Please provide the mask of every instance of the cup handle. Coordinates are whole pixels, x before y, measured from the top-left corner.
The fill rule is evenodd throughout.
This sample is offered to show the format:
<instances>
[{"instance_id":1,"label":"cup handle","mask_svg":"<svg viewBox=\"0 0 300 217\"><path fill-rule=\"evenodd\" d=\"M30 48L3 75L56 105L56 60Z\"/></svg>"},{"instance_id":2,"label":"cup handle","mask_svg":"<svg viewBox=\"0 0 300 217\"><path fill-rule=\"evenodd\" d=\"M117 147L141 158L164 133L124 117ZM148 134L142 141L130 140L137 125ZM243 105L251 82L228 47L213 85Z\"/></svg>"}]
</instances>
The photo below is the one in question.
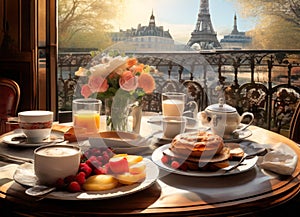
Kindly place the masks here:
<instances>
[{"instance_id":1,"label":"cup handle","mask_svg":"<svg viewBox=\"0 0 300 217\"><path fill-rule=\"evenodd\" d=\"M183 112L183 115L188 115L186 114L192 113L193 117L191 118L195 118L193 119L197 118L198 110L198 106L196 102L194 101L190 101L186 104L189 105L193 105L194 106L194 110L192 111L187 111Z\"/></svg>"},{"instance_id":2,"label":"cup handle","mask_svg":"<svg viewBox=\"0 0 300 217\"><path fill-rule=\"evenodd\" d=\"M244 130L250 126L253 122L254 121L254 117L253 113L249 112L244 112L241 116L240 120L242 121L246 116L250 116L251 118L250 122L248 124L243 127L237 130L241 131Z\"/></svg>"}]
</instances>

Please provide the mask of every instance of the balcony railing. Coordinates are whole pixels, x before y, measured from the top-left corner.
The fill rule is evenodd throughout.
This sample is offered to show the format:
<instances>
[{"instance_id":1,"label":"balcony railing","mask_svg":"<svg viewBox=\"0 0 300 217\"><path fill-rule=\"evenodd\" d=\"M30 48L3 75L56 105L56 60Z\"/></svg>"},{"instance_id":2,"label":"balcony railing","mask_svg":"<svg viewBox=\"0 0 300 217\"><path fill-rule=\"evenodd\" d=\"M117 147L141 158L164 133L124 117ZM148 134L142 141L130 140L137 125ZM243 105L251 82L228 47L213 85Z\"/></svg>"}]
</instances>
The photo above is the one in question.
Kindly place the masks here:
<instances>
[{"instance_id":1,"label":"balcony railing","mask_svg":"<svg viewBox=\"0 0 300 217\"><path fill-rule=\"evenodd\" d=\"M254 124L281 133L289 129L289 124L293 114L296 105L300 98L300 50L215 50L217 51L197 52L135 52L134 55L143 63L155 66L161 72L160 76L156 76L157 88L155 95L145 97L144 110L156 110L154 107L160 106L160 93L171 84L170 81L176 80L189 90L191 96L198 102L201 111L209 104L217 103L219 97L225 97L226 103L236 107L239 113L246 111L254 113L255 119ZM79 95L77 86L79 81L74 75L80 66L85 66L92 58L89 53L59 53L58 64L59 110L71 110L71 106L72 98ZM205 93L199 95L199 91ZM150 101L156 100L156 104Z\"/></svg>"}]
</instances>

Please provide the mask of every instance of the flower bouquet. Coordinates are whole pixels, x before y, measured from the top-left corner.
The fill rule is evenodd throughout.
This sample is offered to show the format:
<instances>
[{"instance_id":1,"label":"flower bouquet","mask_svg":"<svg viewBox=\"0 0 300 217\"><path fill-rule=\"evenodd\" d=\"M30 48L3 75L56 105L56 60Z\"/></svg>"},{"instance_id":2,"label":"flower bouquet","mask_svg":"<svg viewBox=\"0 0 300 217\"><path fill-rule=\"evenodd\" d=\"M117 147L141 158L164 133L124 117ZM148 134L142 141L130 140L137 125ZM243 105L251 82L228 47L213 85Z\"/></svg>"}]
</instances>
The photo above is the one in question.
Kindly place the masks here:
<instances>
[{"instance_id":1,"label":"flower bouquet","mask_svg":"<svg viewBox=\"0 0 300 217\"><path fill-rule=\"evenodd\" d=\"M86 78L86 82L81 87L81 95L86 98L96 98L104 102L105 108L105 112L107 116L107 123L108 129L112 130L127 131L127 119L129 114L130 106L136 102L140 102L143 96L147 94L151 94L155 89L155 81L152 75L153 73L157 73L154 67L153 67L139 63L137 59L133 57L126 57L118 56L114 57L108 56L104 56L91 62L90 67L86 68L79 67L81 68L74 74L78 76L83 76Z\"/></svg>"}]
</instances>

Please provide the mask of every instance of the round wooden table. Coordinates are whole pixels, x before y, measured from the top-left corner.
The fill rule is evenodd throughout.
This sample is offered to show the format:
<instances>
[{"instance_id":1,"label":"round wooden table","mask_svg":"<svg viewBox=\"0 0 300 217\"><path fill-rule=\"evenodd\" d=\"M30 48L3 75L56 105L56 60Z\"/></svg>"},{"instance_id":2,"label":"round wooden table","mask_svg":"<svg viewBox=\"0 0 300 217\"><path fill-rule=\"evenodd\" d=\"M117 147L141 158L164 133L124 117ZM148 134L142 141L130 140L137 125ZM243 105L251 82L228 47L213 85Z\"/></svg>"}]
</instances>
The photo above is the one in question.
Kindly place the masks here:
<instances>
[{"instance_id":1,"label":"round wooden table","mask_svg":"<svg viewBox=\"0 0 300 217\"><path fill-rule=\"evenodd\" d=\"M267 213L290 212L290 207L292 202L286 202L296 196L300 188L300 163L299 159L296 168L291 176L282 176L267 172L256 166L250 170L239 174L233 175L213 177L195 177L169 173L161 169L159 177L156 182L147 189L128 195L111 199L86 201L80 200L74 201L32 198L24 193L25 188L12 180L1 186L1 190L6 194L0 194L1 199L0 202L1 212L8 212L27 215L42 216L48 215L53 216L59 215L74 216L111 215L129 215L186 216L217 216L240 215L263 216ZM252 135L247 140L263 144L276 144L279 142L286 144L293 149L300 160L300 150L297 144L285 137L270 131L255 126L251 126ZM25 157L32 157L33 148L26 149L11 147L0 142L0 152L3 152ZM279 210L274 206L282 204ZM2 165L6 164L2 161Z\"/></svg>"}]
</instances>

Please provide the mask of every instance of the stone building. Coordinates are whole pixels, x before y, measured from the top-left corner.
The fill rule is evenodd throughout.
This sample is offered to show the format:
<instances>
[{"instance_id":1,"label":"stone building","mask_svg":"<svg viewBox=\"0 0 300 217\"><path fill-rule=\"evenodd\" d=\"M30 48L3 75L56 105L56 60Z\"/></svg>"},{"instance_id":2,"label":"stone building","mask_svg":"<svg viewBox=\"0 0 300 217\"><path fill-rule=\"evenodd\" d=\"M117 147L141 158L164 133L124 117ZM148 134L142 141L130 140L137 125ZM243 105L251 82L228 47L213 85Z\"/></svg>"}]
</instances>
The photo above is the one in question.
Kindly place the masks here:
<instances>
[{"instance_id":1,"label":"stone building","mask_svg":"<svg viewBox=\"0 0 300 217\"><path fill-rule=\"evenodd\" d=\"M163 26L157 26L155 21L155 17L152 12L148 26L142 26L140 23L137 28L133 28L125 30L120 30L119 32L115 32L111 33L111 37L113 42L115 42L114 46L122 47L122 45L126 47L126 50L151 51L174 50L175 44L173 39L169 31L170 30L164 30Z\"/></svg>"},{"instance_id":2,"label":"stone building","mask_svg":"<svg viewBox=\"0 0 300 217\"><path fill-rule=\"evenodd\" d=\"M246 32L242 32L238 31L237 24L237 18L235 14L234 17L234 26L232 31L231 34L227 35L225 35L223 39L221 39L220 43L222 48L225 49L238 49L249 48L252 42L252 38L251 37L246 35Z\"/></svg>"}]
</instances>

